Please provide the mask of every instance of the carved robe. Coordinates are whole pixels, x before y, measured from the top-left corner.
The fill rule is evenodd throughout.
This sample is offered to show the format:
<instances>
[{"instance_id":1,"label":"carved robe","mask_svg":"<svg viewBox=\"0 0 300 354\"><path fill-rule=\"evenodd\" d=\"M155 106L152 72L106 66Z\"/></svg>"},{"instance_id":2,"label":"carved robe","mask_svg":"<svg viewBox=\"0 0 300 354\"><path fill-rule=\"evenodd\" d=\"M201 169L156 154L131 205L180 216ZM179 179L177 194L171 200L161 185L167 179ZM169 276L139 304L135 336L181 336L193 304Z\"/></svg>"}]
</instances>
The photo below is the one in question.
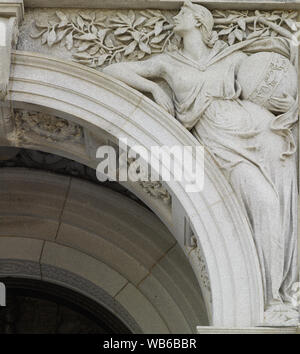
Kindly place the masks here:
<instances>
[{"instance_id":1,"label":"carved robe","mask_svg":"<svg viewBox=\"0 0 300 354\"><path fill-rule=\"evenodd\" d=\"M179 101L173 93L176 111L176 117L206 148L213 156L231 184L249 221L261 266L266 306L273 300L287 303L291 302L291 286L297 279L297 183L295 153L296 147L293 137L292 126L297 121L296 104L289 112L276 116L265 108L249 101L241 100L241 88L236 79L238 68L247 53L272 50L289 57L293 61L291 52L283 39L266 38L262 40L251 40L229 47L222 41L217 42L206 63L202 66L178 52L169 54L172 60L191 66L201 72L200 79L192 86L184 99Z\"/></svg>"}]
</instances>

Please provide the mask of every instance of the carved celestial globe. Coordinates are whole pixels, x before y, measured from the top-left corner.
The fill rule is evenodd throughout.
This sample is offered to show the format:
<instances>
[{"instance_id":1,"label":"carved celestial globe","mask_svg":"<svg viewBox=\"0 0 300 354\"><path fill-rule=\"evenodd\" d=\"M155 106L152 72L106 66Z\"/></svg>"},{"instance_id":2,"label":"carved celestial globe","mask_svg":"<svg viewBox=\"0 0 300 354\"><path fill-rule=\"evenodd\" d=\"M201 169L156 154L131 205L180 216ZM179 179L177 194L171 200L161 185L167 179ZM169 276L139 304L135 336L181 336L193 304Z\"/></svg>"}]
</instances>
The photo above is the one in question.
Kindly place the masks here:
<instances>
[{"instance_id":1,"label":"carved celestial globe","mask_svg":"<svg viewBox=\"0 0 300 354\"><path fill-rule=\"evenodd\" d=\"M268 109L273 110L269 101L270 98L279 97L284 97L286 94L296 98L297 92L297 73L295 68L287 58L279 54L271 52L260 52L252 55L245 59L241 65L238 72L237 79L242 89L242 98L258 104Z\"/></svg>"}]
</instances>

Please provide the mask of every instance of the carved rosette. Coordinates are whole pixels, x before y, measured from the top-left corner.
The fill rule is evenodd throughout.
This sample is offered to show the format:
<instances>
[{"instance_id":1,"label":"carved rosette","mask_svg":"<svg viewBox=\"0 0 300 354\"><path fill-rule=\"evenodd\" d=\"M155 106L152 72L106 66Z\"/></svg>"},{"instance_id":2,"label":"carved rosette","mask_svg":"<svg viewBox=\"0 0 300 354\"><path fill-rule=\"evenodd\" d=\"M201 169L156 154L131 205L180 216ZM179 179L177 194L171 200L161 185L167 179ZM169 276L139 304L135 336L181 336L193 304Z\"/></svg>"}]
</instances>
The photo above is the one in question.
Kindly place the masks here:
<instances>
[{"instance_id":1,"label":"carved rosette","mask_svg":"<svg viewBox=\"0 0 300 354\"><path fill-rule=\"evenodd\" d=\"M16 134L18 141L26 141L34 136L39 137L51 142L60 142L69 141L73 143L80 144L83 142L83 128L71 122L64 119L40 112L31 112L20 110L14 110L14 117L16 129Z\"/></svg>"}]
</instances>

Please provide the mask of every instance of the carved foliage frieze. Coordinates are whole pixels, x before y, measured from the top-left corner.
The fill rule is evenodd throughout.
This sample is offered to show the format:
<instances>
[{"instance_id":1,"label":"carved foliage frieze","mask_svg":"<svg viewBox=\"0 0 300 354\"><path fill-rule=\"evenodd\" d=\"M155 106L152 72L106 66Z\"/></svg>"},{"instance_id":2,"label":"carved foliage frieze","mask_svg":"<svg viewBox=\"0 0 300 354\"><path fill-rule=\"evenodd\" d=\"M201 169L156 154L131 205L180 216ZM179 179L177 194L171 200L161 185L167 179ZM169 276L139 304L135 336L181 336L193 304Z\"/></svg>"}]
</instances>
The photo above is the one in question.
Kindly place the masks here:
<instances>
[{"instance_id":1,"label":"carved foliage frieze","mask_svg":"<svg viewBox=\"0 0 300 354\"><path fill-rule=\"evenodd\" d=\"M36 11L34 17L31 38L40 39L41 45L51 48L57 45L71 51L73 60L93 68L99 68L116 62L141 60L153 54L176 50L181 46L180 39L172 30L174 26L172 16L175 14L171 11L151 10L138 11L128 10L111 11L103 10L85 11L61 9L54 12L42 12ZM297 11L239 11L229 10L225 11L215 10L212 12L214 19L214 30L216 35L230 45L249 39L257 37L280 36L291 38L292 33L296 32L300 27L296 21Z\"/></svg>"},{"instance_id":2,"label":"carved foliage frieze","mask_svg":"<svg viewBox=\"0 0 300 354\"><path fill-rule=\"evenodd\" d=\"M139 60L152 54L163 52L167 47L170 51L173 48L177 48L180 41L178 37L174 35L168 14L158 10L132 11L118 11L113 13L104 11L99 11L89 12L83 11L77 12L63 11L57 10L55 14L49 18L45 16L41 19L35 21L36 33L30 35L33 38L41 38L41 44L51 47L56 44L60 43L73 52L73 59L78 62L95 68L103 65L126 60Z\"/></svg>"}]
</instances>

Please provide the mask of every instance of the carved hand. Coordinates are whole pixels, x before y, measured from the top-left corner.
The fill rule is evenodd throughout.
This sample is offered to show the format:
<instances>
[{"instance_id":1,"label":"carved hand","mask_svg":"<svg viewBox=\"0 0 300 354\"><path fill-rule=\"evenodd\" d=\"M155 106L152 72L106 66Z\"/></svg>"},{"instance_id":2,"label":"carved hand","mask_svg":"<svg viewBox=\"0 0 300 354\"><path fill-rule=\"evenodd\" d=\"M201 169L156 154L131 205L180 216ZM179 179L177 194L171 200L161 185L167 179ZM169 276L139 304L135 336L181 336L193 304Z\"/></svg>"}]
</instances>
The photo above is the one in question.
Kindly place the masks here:
<instances>
[{"instance_id":1,"label":"carved hand","mask_svg":"<svg viewBox=\"0 0 300 354\"><path fill-rule=\"evenodd\" d=\"M284 93L283 97L274 97L269 99L269 103L270 103L272 107L272 111L277 113L278 112L288 112L294 104L295 103L295 99L292 96L285 94Z\"/></svg>"},{"instance_id":2,"label":"carved hand","mask_svg":"<svg viewBox=\"0 0 300 354\"><path fill-rule=\"evenodd\" d=\"M170 114L173 116L175 116L174 104L173 103L170 97L166 94L164 90L162 89L157 85L155 85L151 92L153 97L157 104L161 106L163 108Z\"/></svg>"}]
</instances>

